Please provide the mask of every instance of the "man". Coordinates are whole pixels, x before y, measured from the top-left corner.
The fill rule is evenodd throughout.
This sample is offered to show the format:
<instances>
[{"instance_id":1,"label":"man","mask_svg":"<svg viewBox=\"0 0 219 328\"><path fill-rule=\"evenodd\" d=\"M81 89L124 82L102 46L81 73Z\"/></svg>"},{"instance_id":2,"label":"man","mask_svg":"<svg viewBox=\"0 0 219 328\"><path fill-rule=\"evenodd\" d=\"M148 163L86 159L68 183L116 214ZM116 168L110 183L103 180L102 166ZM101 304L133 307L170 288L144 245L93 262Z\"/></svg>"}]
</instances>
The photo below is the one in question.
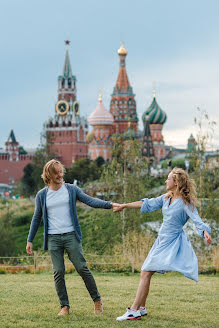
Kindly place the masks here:
<instances>
[{"instance_id":1,"label":"man","mask_svg":"<svg viewBox=\"0 0 219 328\"><path fill-rule=\"evenodd\" d=\"M81 189L74 185L68 184L63 182L64 166L58 161L53 159L44 165L42 177L46 186L37 193L36 198L35 212L33 216L27 241L26 252L32 256L33 248L33 241L40 224L43 215L44 221L44 250L49 250L53 265L55 286L60 301L61 309L58 315L65 315L69 314L69 302L64 277L65 273L64 256L65 249L70 260L77 271L81 276L91 297L94 302L94 314L101 314L103 311L102 301L92 274L88 268L84 257L81 243L82 237L80 227L77 216L76 205L76 201L78 200L92 207L110 209L115 205L111 202L93 198L85 194Z\"/></svg>"}]
</instances>

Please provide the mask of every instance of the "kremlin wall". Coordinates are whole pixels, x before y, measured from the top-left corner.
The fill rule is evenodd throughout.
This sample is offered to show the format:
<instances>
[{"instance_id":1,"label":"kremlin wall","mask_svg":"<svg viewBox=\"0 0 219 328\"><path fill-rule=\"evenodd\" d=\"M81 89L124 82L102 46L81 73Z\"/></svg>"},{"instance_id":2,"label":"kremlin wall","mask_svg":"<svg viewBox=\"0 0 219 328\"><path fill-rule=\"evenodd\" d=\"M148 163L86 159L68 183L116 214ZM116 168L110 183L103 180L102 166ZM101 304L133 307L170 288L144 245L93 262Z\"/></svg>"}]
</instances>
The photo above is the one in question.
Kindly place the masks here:
<instances>
[{"instance_id":1,"label":"kremlin wall","mask_svg":"<svg viewBox=\"0 0 219 328\"><path fill-rule=\"evenodd\" d=\"M21 179L23 175L23 170L26 165L32 162L33 158L33 155L27 154L20 154L19 151L19 144L16 139L13 130L11 130L8 139L5 144L5 151L4 153L0 153L0 183L9 184L13 184Z\"/></svg>"},{"instance_id":2,"label":"kremlin wall","mask_svg":"<svg viewBox=\"0 0 219 328\"><path fill-rule=\"evenodd\" d=\"M142 155L149 159L151 157L157 161L165 159L167 154L162 133L163 124L167 121L167 115L160 107L157 102L155 92L153 94L152 102L143 114L142 117L144 128L143 134L139 131L138 126L139 119L137 113L136 102L132 87L129 81L126 69L126 61L127 51L123 43L118 51L119 61L119 69L118 76L111 96L110 109L106 109L102 101L102 96L100 93L97 106L88 118L88 120L80 115L80 103L77 97L77 83L76 76L73 75L69 55L69 47L70 41L65 41L66 49L63 72L58 78L58 88L57 101L54 107L54 115L47 120L46 125L47 140L51 143L50 148L56 155L57 158L67 167L71 167L77 159L88 157L93 160L100 156L107 160L111 160L112 135L122 135L125 139L127 135L131 135L133 139L137 138L142 144ZM12 184L20 180L23 175L23 169L27 164L32 162L33 156L28 154L24 155L19 154L19 144L15 137L14 131L12 129L5 144L5 151L0 154L0 183ZM89 133L89 124L93 128Z\"/></svg>"}]
</instances>

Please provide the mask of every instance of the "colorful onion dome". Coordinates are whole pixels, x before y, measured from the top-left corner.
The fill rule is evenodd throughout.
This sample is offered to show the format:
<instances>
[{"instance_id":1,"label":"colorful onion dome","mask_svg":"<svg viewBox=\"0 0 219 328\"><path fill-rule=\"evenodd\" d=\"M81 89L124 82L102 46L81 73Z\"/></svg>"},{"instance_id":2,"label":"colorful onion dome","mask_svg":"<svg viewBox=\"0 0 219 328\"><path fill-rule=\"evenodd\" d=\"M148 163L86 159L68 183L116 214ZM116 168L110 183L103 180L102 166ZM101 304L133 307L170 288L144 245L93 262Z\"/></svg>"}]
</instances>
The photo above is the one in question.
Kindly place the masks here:
<instances>
[{"instance_id":1,"label":"colorful onion dome","mask_svg":"<svg viewBox=\"0 0 219 328\"><path fill-rule=\"evenodd\" d=\"M122 44L118 50L118 54L121 56L126 56L128 53L125 47L123 41Z\"/></svg>"},{"instance_id":2,"label":"colorful onion dome","mask_svg":"<svg viewBox=\"0 0 219 328\"><path fill-rule=\"evenodd\" d=\"M166 122L167 116L165 112L161 109L157 103L155 95L155 91L153 95L153 100L151 104L147 110L143 113L142 118L142 119L145 124L146 117L148 114L149 118L149 123L152 124L163 124Z\"/></svg>"},{"instance_id":3,"label":"colorful onion dome","mask_svg":"<svg viewBox=\"0 0 219 328\"><path fill-rule=\"evenodd\" d=\"M106 109L102 103L102 97L100 93L99 98L99 103L97 107L91 114L88 119L89 124L93 126L104 125L112 125L114 120L112 114Z\"/></svg>"}]
</instances>

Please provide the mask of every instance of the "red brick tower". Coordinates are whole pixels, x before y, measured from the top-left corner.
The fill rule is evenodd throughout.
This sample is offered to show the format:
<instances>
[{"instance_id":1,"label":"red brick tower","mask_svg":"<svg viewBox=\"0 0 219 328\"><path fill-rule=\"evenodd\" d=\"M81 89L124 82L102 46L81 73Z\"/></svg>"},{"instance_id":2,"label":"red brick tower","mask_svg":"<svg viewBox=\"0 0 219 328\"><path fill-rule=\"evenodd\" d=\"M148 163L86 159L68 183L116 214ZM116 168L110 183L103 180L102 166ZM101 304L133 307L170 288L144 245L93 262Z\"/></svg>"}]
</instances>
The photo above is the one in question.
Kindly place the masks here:
<instances>
[{"instance_id":1,"label":"red brick tower","mask_svg":"<svg viewBox=\"0 0 219 328\"><path fill-rule=\"evenodd\" d=\"M88 119L89 124L93 126L93 130L87 135L87 140L89 143L88 154L92 160L93 160L100 156L104 158L104 160L111 160L111 156L112 138L111 140L113 122L114 120L112 114L106 109L102 103L102 97L100 93L99 98L99 102L97 107L91 114Z\"/></svg>"},{"instance_id":2,"label":"red brick tower","mask_svg":"<svg viewBox=\"0 0 219 328\"><path fill-rule=\"evenodd\" d=\"M116 84L113 90L110 106L110 111L114 119L113 130L115 134L123 134L128 128L128 124L130 120L131 123L130 128L134 130L137 135L138 127L138 121L136 109L135 95L129 82L127 74L125 65L125 61L127 53L127 51L123 43L118 51L118 54L120 58L120 68Z\"/></svg>"},{"instance_id":3,"label":"red brick tower","mask_svg":"<svg viewBox=\"0 0 219 328\"><path fill-rule=\"evenodd\" d=\"M51 151L55 152L57 158L67 167L71 167L73 162L77 159L87 157L88 149L88 145L86 141L86 135L88 131L88 125L87 121L84 117L80 117L79 104L77 101L76 78L72 73L68 50L70 41L65 41L66 47L65 61L62 75L58 77L58 100L55 107L55 115L46 122L46 129L48 138L48 142L51 142Z\"/></svg>"},{"instance_id":4,"label":"red brick tower","mask_svg":"<svg viewBox=\"0 0 219 328\"><path fill-rule=\"evenodd\" d=\"M23 173L24 168L27 164L31 163L33 159L33 155L29 154L25 154L19 153L19 142L16 140L15 135L13 130L11 130L8 138L6 142L5 143L5 151L1 153L0 154L0 183L13 184L18 181L23 177L24 171Z\"/></svg>"},{"instance_id":5,"label":"red brick tower","mask_svg":"<svg viewBox=\"0 0 219 328\"><path fill-rule=\"evenodd\" d=\"M13 130L11 130L9 135L8 139L5 144L6 148L6 153L10 154L9 155L9 161L18 161L19 159L19 147L18 149L19 144L16 140Z\"/></svg>"}]
</instances>

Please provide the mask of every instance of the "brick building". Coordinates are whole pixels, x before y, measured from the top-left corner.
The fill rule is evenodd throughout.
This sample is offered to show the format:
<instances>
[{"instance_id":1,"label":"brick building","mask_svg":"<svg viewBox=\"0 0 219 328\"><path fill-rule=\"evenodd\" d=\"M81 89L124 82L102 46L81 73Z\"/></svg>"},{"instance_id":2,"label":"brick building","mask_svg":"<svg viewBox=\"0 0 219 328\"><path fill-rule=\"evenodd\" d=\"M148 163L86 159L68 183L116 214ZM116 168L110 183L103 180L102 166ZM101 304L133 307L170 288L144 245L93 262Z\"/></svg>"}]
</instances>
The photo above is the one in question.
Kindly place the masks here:
<instances>
[{"instance_id":1,"label":"brick building","mask_svg":"<svg viewBox=\"0 0 219 328\"><path fill-rule=\"evenodd\" d=\"M74 162L78 159L87 157L88 153L88 145L86 141L86 136L88 132L88 124L86 119L80 116L80 112L79 103L77 99L76 77L72 73L68 50L70 41L65 41L66 47L66 51L63 72L63 74L58 77L58 96L57 102L55 105L55 114L46 123L47 140L51 145L50 150L55 153L57 158L67 167L71 167Z\"/></svg>"},{"instance_id":2,"label":"brick building","mask_svg":"<svg viewBox=\"0 0 219 328\"><path fill-rule=\"evenodd\" d=\"M20 154L19 151L19 142L16 140L15 135L13 130L11 130L8 138L6 142L5 143L5 152L1 152L0 155L0 183L11 184L18 182L22 177L23 175L23 170L26 165L32 162L33 158L33 155L25 154Z\"/></svg>"},{"instance_id":3,"label":"brick building","mask_svg":"<svg viewBox=\"0 0 219 328\"><path fill-rule=\"evenodd\" d=\"M89 122L93 129L88 135L88 123L86 118L80 116L80 108L77 96L76 76L72 74L72 70L69 55L69 45L70 41L65 41L66 49L62 75L58 76L58 86L57 101L54 107L54 114L46 123L47 142L50 143L50 150L55 153L56 158L60 160L66 167L71 167L74 162L79 159L88 157L94 159L101 155L105 159L111 159L112 135L119 134L125 137L139 138L138 125L138 119L136 107L135 95L129 81L126 69L126 57L128 53L123 43L118 51L119 59L120 60L118 77L111 96L110 107L110 112L105 108L100 97L98 105L89 118ZM154 157L158 160L165 158L166 154L165 146L162 134L162 129L167 117L165 112L158 106L154 92L152 103L144 113L142 117L144 125L144 138L138 140L142 143L144 156L148 157L144 150L148 148L154 151ZM6 144L6 151L0 154L0 183L11 183L19 181L23 175L23 168L32 161L32 155L19 154L19 144L16 140L12 130ZM149 118L151 136L153 143L153 148L150 142L150 148L147 134L146 136L145 124L147 115Z\"/></svg>"},{"instance_id":4,"label":"brick building","mask_svg":"<svg viewBox=\"0 0 219 328\"><path fill-rule=\"evenodd\" d=\"M138 119L137 115L136 106L135 95L129 82L128 76L126 70L126 65L125 61L128 53L126 49L123 43L117 52L120 58L120 65L119 72L116 83L111 96L110 111L113 116L114 120L113 127L113 132L116 134L122 134L127 130L129 126L129 122L131 122L130 128L134 130L137 136L138 128Z\"/></svg>"}]
</instances>

